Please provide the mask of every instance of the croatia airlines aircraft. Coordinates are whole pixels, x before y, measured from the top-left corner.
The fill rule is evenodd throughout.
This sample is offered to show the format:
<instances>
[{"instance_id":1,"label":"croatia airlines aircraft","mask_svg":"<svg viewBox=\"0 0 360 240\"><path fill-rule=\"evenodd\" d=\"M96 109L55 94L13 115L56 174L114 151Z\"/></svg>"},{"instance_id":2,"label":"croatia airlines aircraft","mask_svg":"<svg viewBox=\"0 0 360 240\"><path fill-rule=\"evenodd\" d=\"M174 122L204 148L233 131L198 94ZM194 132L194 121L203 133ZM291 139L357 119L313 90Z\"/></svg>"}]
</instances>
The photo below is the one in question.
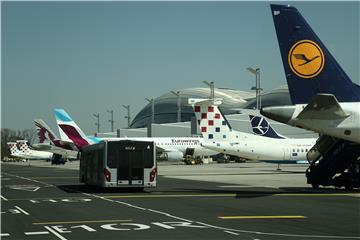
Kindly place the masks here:
<instances>
[{"instance_id":1,"label":"croatia airlines aircraft","mask_svg":"<svg viewBox=\"0 0 360 240\"><path fill-rule=\"evenodd\" d=\"M278 134L270 127L264 128L260 126L258 134L262 132L262 136L235 131L231 127L226 119L220 111L218 107L221 103L221 100L217 99L213 100L209 99L189 99L189 104L193 106L200 128L202 134L205 141L203 144L204 147L223 153L251 160L259 160L272 162L295 163L298 161L304 162L307 153L315 143L316 139L312 138L302 139L288 139Z\"/></svg>"},{"instance_id":2,"label":"croatia airlines aircraft","mask_svg":"<svg viewBox=\"0 0 360 240\"><path fill-rule=\"evenodd\" d=\"M171 161L178 161L182 160L185 155L189 154L196 157L199 156L211 156L219 153L201 146L203 139L199 138L194 138L180 137L176 138L162 137L144 137L140 138L136 138L130 138L131 139L135 140L144 141L154 141L156 145L157 151L163 154ZM55 109L54 111L60 134L62 139L65 134L66 138L70 140L80 149L85 147L102 141L102 138L86 136L85 134L71 118L63 109ZM118 139L129 139L129 138L117 138ZM113 138L106 138L109 139L115 139Z\"/></svg>"},{"instance_id":3,"label":"croatia airlines aircraft","mask_svg":"<svg viewBox=\"0 0 360 240\"><path fill-rule=\"evenodd\" d=\"M74 143L72 142L61 141L50 128L42 119L35 119L34 122L36 127L39 140L39 143L33 145L33 148L40 151L45 151L55 153L53 154L61 155L62 158L69 159L77 159L78 154L78 150Z\"/></svg>"},{"instance_id":4,"label":"croatia airlines aircraft","mask_svg":"<svg viewBox=\"0 0 360 240\"><path fill-rule=\"evenodd\" d=\"M10 148L11 156L27 159L47 160L51 160L53 156L53 153L41 151L37 151L30 148L28 144L27 140L17 140L16 143L10 142L8 144Z\"/></svg>"},{"instance_id":5,"label":"croatia airlines aircraft","mask_svg":"<svg viewBox=\"0 0 360 240\"><path fill-rule=\"evenodd\" d=\"M21 155L21 153L17 146L17 143L15 142L7 142L7 144L9 148L10 152L10 156L18 158L24 158Z\"/></svg>"},{"instance_id":6,"label":"croatia airlines aircraft","mask_svg":"<svg viewBox=\"0 0 360 240\"><path fill-rule=\"evenodd\" d=\"M322 138L327 136L345 140L355 143L360 143L360 86L353 83L296 8L290 6L276 5L271 5L271 9L276 31L286 77L293 106L269 107L264 108L260 111L263 115L280 122L310 130L323 134Z\"/></svg>"}]
</instances>

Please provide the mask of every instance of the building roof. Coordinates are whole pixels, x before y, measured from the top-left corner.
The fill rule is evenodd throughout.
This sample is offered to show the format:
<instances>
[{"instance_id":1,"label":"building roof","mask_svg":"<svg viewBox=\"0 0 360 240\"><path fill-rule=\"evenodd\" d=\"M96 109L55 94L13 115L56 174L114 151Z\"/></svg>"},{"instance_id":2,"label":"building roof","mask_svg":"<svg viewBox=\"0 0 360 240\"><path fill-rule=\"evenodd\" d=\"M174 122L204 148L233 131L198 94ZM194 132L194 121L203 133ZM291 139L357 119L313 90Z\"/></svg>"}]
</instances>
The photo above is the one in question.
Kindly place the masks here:
<instances>
[{"instance_id":1,"label":"building roof","mask_svg":"<svg viewBox=\"0 0 360 240\"><path fill-rule=\"evenodd\" d=\"M232 114L237 112L236 109L241 108L254 108L256 105L255 92L245 91L223 88L215 88L214 90L215 98L221 98L223 103L220 107L224 114ZM177 106L178 98L175 94L168 92L154 99L154 123L160 124L165 123L172 123L177 122L177 114L178 108ZM209 98L210 94L210 88L188 88L173 92L180 92L181 108L181 122L190 121L192 117L194 117L193 109L188 104L188 98ZM262 106L269 106L290 104L290 99L288 91L286 87L281 87L262 94ZM151 123L151 103L149 103L135 116L130 126L132 128L137 128L144 127Z\"/></svg>"}]
</instances>

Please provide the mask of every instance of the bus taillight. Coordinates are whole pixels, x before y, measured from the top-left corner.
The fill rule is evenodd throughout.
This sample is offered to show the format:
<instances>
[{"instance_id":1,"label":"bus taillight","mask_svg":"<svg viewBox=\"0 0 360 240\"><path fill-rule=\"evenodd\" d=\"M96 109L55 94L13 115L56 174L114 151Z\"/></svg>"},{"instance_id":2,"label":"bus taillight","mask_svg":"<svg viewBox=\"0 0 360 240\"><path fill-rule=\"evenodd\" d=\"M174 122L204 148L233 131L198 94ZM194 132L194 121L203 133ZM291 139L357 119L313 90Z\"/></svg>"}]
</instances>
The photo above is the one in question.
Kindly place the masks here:
<instances>
[{"instance_id":1,"label":"bus taillight","mask_svg":"<svg viewBox=\"0 0 360 240\"><path fill-rule=\"evenodd\" d=\"M156 167L152 169L150 173L150 182L153 182L155 179L157 172L157 168Z\"/></svg>"},{"instance_id":2,"label":"bus taillight","mask_svg":"<svg viewBox=\"0 0 360 240\"><path fill-rule=\"evenodd\" d=\"M105 167L104 170L104 175L107 182L110 182L111 180L111 174Z\"/></svg>"}]
</instances>

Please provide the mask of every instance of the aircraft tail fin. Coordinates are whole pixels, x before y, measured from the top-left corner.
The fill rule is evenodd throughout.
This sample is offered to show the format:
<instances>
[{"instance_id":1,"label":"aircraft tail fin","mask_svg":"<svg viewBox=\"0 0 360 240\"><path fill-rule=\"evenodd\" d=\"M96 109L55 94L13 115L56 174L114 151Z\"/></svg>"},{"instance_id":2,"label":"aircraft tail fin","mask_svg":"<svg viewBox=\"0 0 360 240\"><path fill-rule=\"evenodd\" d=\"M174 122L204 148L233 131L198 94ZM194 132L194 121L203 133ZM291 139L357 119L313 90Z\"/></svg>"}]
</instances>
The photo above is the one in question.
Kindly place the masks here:
<instances>
[{"instance_id":1,"label":"aircraft tail fin","mask_svg":"<svg viewBox=\"0 0 360 240\"><path fill-rule=\"evenodd\" d=\"M37 130L37 134L39 139L39 143L43 143L46 141L48 141L54 144L55 146L55 141L60 139L58 139L58 138L48 125L41 119L35 119L34 122Z\"/></svg>"},{"instance_id":2,"label":"aircraft tail fin","mask_svg":"<svg viewBox=\"0 0 360 240\"><path fill-rule=\"evenodd\" d=\"M296 8L286 5L277 5L271 4L271 10L275 27L281 55L286 77L288 84L292 102L294 104L304 104L309 102L316 94L323 93L333 94L339 102L355 102L360 101L360 87L353 83L306 21Z\"/></svg>"},{"instance_id":3,"label":"aircraft tail fin","mask_svg":"<svg viewBox=\"0 0 360 240\"><path fill-rule=\"evenodd\" d=\"M8 147L9 145L10 155L11 155L13 156L19 154L20 152L17 146L17 143L15 142L7 142Z\"/></svg>"},{"instance_id":4,"label":"aircraft tail fin","mask_svg":"<svg viewBox=\"0 0 360 240\"><path fill-rule=\"evenodd\" d=\"M30 154L32 150L30 148L28 144L28 141L26 140L18 140L16 141L17 145L18 149L19 149L20 153L25 154Z\"/></svg>"},{"instance_id":5,"label":"aircraft tail fin","mask_svg":"<svg viewBox=\"0 0 360 240\"><path fill-rule=\"evenodd\" d=\"M205 141L231 141L235 139L237 135L233 131L230 125L218 107L221 103L221 99L194 99L190 98L187 102L193 107L197 121L199 125L201 132Z\"/></svg>"},{"instance_id":6,"label":"aircraft tail fin","mask_svg":"<svg viewBox=\"0 0 360 240\"><path fill-rule=\"evenodd\" d=\"M98 142L102 140L99 139L94 137L93 138L89 138L72 119L67 113L64 109L55 109L54 111L57 123L61 137L62 140L66 140L70 139L75 144L77 148L81 149L87 146ZM63 139L65 138L64 134L69 139Z\"/></svg>"},{"instance_id":7,"label":"aircraft tail fin","mask_svg":"<svg viewBox=\"0 0 360 240\"><path fill-rule=\"evenodd\" d=\"M252 126L253 133L256 135L258 135L271 138L285 138L285 137L279 134L274 130L270 124L264 117L260 116L249 115L251 124Z\"/></svg>"}]
</instances>

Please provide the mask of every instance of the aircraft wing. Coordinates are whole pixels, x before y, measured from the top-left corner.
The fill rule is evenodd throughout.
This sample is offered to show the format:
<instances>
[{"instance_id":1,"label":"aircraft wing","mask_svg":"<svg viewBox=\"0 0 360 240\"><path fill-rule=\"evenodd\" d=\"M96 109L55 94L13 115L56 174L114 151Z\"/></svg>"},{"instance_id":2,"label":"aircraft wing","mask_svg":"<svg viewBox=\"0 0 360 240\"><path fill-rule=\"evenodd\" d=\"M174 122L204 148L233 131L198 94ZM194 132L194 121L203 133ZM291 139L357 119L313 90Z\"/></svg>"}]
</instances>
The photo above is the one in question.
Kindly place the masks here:
<instances>
[{"instance_id":1,"label":"aircraft wing","mask_svg":"<svg viewBox=\"0 0 360 240\"><path fill-rule=\"evenodd\" d=\"M336 98L333 94L317 94L312 100L312 101L307 104L305 108L301 111L297 117L298 120L307 119L330 120L331 120L347 118L350 115L345 112L344 112Z\"/></svg>"},{"instance_id":2,"label":"aircraft wing","mask_svg":"<svg viewBox=\"0 0 360 240\"><path fill-rule=\"evenodd\" d=\"M72 150L68 150L63 148L48 144L43 144L39 143L41 144L35 144L31 146L35 149L35 150L49 152L60 155L66 156L70 155L76 157L77 155L77 151Z\"/></svg>"}]
</instances>

